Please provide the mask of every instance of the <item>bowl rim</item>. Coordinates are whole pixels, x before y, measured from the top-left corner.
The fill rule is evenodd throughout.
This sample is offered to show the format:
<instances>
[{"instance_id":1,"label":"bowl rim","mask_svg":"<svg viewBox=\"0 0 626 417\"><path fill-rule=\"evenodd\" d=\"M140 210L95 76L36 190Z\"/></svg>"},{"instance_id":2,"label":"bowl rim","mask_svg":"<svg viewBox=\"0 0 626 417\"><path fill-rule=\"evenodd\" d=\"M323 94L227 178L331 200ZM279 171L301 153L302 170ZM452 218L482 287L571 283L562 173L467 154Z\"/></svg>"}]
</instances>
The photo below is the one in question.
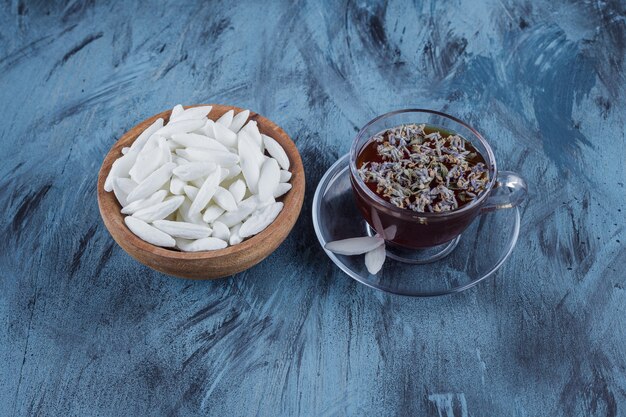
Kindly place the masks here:
<instances>
[{"instance_id":1,"label":"bowl rim","mask_svg":"<svg viewBox=\"0 0 626 417\"><path fill-rule=\"evenodd\" d=\"M97 197L100 214L107 229L114 227L121 230L125 240L138 250L165 258L176 260L204 260L217 259L243 252L247 250L251 251L254 246L260 244L277 231L278 225L289 217L288 207L293 207L297 211L296 220L299 215L304 201L305 181L304 170L301 157L298 150L290 136L279 126L269 119L251 110L248 119L256 121L262 134L270 136L267 127L272 130L272 137L280 143L289 157L292 188L281 198L284 206L276 219L264 230L238 244L221 249L209 251L185 252L153 245L141 239L130 231L124 221L125 216L120 212L121 206L115 197L113 192L105 192L104 183L110 171L113 162L121 156L121 148L134 142L141 132L159 118L163 118L165 122L169 121L172 109L161 112L141 121L129 129L114 143L105 156L99 171L97 185ZM216 104L196 104L182 107L186 109L203 106L212 106L212 114L220 113L214 120L230 109L237 113L245 110L236 106ZM103 206L106 200L112 200L120 208L111 215L104 213ZM120 220L122 228L115 224L114 216ZM136 137L130 137L133 131L138 131ZM109 231L115 241L115 235Z\"/></svg>"}]
</instances>

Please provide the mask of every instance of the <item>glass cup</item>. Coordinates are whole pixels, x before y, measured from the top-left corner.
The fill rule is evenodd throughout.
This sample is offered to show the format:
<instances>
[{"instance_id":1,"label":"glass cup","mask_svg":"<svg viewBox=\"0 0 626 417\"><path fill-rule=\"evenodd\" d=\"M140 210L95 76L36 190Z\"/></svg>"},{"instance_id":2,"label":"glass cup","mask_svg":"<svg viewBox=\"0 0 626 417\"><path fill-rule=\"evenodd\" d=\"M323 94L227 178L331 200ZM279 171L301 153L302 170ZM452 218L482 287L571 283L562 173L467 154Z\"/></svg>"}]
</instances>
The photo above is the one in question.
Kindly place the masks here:
<instances>
[{"instance_id":1,"label":"glass cup","mask_svg":"<svg viewBox=\"0 0 626 417\"><path fill-rule=\"evenodd\" d=\"M350 180L358 208L371 228L388 242L405 248L414 249L429 248L447 243L458 237L481 212L515 207L523 201L527 192L526 182L517 174L509 171L498 172L493 151L485 139L474 128L454 117L438 111L419 109L407 109L392 112L379 116L368 123L359 131L353 142L350 153ZM436 213L428 212L420 213L407 209L399 208L381 198L368 187L358 175L357 158L364 146L377 134L385 130L403 124L424 124L458 134L471 143L482 156L489 171L490 180L482 194L473 201L457 210Z\"/></svg>"}]
</instances>

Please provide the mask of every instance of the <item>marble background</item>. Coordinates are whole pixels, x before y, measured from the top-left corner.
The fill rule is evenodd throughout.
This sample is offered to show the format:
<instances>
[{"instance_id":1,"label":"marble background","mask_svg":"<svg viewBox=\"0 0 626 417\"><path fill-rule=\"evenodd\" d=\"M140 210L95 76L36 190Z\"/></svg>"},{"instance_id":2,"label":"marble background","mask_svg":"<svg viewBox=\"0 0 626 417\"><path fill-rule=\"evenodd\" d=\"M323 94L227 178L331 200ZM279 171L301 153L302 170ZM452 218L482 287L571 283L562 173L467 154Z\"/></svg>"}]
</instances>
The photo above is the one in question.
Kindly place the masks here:
<instances>
[{"instance_id":1,"label":"marble background","mask_svg":"<svg viewBox=\"0 0 626 417\"><path fill-rule=\"evenodd\" d=\"M117 416L121 415L302 416L617 416L626 414L626 235L625 228L626 5L619 1L551 1L475 0L392 2L326 1L217 2L47 1L0 0L0 276L0 415ZM312 228L310 207L315 186L326 169L346 151L357 129L377 114L412 105L443 110L471 122L491 141L500 164L521 173L530 183L530 199L523 207L522 233L514 254L492 278L459 295L425 299L391 296L360 285L338 270L319 247ZM253 109L277 122L293 137L303 157L308 181L305 208L289 239L263 263L231 278L212 282L194 282L166 277L135 262L114 243L100 220L96 199L96 176L104 155L121 134L142 119L180 103L228 103Z\"/></svg>"}]
</instances>

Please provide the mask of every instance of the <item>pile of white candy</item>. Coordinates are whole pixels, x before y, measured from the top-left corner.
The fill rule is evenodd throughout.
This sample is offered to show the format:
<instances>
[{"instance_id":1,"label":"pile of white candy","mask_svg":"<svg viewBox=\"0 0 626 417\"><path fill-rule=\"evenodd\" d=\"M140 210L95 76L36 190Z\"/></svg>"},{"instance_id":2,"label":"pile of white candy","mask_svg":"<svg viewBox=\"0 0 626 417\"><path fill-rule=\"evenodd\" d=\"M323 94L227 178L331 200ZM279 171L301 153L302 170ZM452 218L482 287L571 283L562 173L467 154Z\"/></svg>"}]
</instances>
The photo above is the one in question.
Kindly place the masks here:
<instances>
[{"instance_id":1,"label":"pile of white candy","mask_svg":"<svg viewBox=\"0 0 626 417\"><path fill-rule=\"evenodd\" d=\"M104 185L106 192L113 191L122 208L126 225L138 237L151 244L164 247L175 247L183 251L200 251L220 249L237 244L263 230L273 222L283 208L283 203L275 200L291 190L289 160L284 150L276 140L260 132L255 121L247 121L250 113L247 109L235 115L232 109L215 121L207 118L212 106L184 109L180 104L173 108L168 124L160 118L138 136L129 148L122 149L122 156L114 162Z\"/></svg>"}]
</instances>

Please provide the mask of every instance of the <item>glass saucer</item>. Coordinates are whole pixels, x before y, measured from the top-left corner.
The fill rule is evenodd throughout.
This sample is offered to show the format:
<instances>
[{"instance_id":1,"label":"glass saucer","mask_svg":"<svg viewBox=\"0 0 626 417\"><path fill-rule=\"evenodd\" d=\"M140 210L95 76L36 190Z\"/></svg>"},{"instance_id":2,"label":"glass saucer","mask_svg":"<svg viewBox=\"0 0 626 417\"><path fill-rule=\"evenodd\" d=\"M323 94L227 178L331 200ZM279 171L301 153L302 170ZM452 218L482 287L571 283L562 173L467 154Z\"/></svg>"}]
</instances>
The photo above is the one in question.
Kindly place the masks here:
<instances>
[{"instance_id":1,"label":"glass saucer","mask_svg":"<svg viewBox=\"0 0 626 417\"><path fill-rule=\"evenodd\" d=\"M469 288L492 275L510 255L517 241L520 227L520 213L517 208L493 211L480 215L459 238L438 248L433 248L422 251L413 251L387 247L389 253L381 271L375 275L370 274L365 267L364 255L352 256L339 255L326 251L331 260L343 271L356 280L366 285L386 292L403 295L427 297L460 292ZM320 244L324 247L327 242L353 237L365 236L372 233L356 206L350 182L349 155L345 155L329 168L319 183L313 201L313 223Z\"/></svg>"}]
</instances>

